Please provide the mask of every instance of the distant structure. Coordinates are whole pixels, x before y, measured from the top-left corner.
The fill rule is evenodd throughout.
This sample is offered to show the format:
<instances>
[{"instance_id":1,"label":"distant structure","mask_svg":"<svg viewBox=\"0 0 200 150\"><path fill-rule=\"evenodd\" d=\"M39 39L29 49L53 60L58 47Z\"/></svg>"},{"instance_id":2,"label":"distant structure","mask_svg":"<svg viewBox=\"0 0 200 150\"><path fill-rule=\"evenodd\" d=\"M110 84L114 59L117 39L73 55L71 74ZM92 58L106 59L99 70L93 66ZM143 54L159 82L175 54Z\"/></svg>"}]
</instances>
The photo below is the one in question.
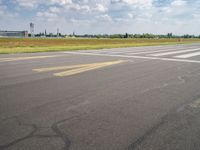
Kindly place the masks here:
<instances>
[{"instance_id":1,"label":"distant structure","mask_svg":"<svg viewBox=\"0 0 200 150\"><path fill-rule=\"evenodd\" d=\"M59 28L57 28L57 37L59 37Z\"/></svg>"},{"instance_id":2,"label":"distant structure","mask_svg":"<svg viewBox=\"0 0 200 150\"><path fill-rule=\"evenodd\" d=\"M44 33L45 37L47 36L47 32L45 28L45 35Z\"/></svg>"},{"instance_id":3,"label":"distant structure","mask_svg":"<svg viewBox=\"0 0 200 150\"><path fill-rule=\"evenodd\" d=\"M0 37L20 37L18 38L24 37L28 37L28 31L0 31Z\"/></svg>"},{"instance_id":4,"label":"distant structure","mask_svg":"<svg viewBox=\"0 0 200 150\"><path fill-rule=\"evenodd\" d=\"M34 25L31 21L30 26L30 31L31 37L34 37Z\"/></svg>"},{"instance_id":5,"label":"distant structure","mask_svg":"<svg viewBox=\"0 0 200 150\"><path fill-rule=\"evenodd\" d=\"M73 37L77 36L76 35L74 31L73 33Z\"/></svg>"}]
</instances>

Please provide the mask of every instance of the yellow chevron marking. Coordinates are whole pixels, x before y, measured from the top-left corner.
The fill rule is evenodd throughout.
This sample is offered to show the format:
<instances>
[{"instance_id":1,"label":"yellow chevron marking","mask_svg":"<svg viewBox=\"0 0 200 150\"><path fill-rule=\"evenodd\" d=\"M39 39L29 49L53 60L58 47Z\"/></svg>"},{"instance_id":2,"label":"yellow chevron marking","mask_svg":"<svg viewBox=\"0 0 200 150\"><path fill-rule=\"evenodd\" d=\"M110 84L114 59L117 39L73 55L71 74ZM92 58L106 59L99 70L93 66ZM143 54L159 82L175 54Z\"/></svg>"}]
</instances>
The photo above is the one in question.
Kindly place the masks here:
<instances>
[{"instance_id":1,"label":"yellow chevron marking","mask_svg":"<svg viewBox=\"0 0 200 150\"><path fill-rule=\"evenodd\" d=\"M0 58L0 62L4 62L15 61L25 60L36 59L51 58L64 56L62 55L51 55L49 56L39 56L25 57L19 57L5 58Z\"/></svg>"},{"instance_id":2,"label":"yellow chevron marking","mask_svg":"<svg viewBox=\"0 0 200 150\"><path fill-rule=\"evenodd\" d=\"M53 67L45 68L33 69L33 71L40 72L46 72L62 70L66 70L66 71L55 73L53 75L58 77L62 77L69 76L81 73L92 70L101 68L113 65L119 64L127 61L123 60L119 60L117 61L106 62L100 63L84 64L77 65L63 66Z\"/></svg>"}]
</instances>

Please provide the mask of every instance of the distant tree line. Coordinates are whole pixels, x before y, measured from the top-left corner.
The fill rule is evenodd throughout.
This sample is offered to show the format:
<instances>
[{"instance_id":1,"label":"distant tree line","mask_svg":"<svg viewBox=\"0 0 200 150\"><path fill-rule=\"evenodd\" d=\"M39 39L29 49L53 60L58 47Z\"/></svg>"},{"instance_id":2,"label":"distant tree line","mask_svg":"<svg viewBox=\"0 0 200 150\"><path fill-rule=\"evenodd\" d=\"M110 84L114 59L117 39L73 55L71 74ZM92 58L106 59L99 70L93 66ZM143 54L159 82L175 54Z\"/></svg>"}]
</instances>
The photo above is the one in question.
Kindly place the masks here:
<instances>
[{"instance_id":1,"label":"distant tree line","mask_svg":"<svg viewBox=\"0 0 200 150\"><path fill-rule=\"evenodd\" d=\"M75 37L96 38L200 38L200 35L198 36L186 34L187 35L174 35L171 33L169 33L165 35L164 34L162 35L151 34L147 33L143 34L130 34L126 33L124 34L110 34L112 35L106 34L90 35L91 34L79 35L75 35ZM71 35L69 36L74 36L72 35Z\"/></svg>"},{"instance_id":2,"label":"distant tree line","mask_svg":"<svg viewBox=\"0 0 200 150\"><path fill-rule=\"evenodd\" d=\"M64 35L60 33L58 34L48 33L50 34L42 33L38 33L40 34L35 34L35 37L69 37L86 38L156 38L154 39L159 38L200 38L200 35L198 36L186 34L187 35L174 35L171 33L169 33L165 35L163 34L159 35L146 33L144 34L127 34L129 33L121 34L90 34L78 35L74 33L69 35Z\"/></svg>"},{"instance_id":3,"label":"distant tree line","mask_svg":"<svg viewBox=\"0 0 200 150\"><path fill-rule=\"evenodd\" d=\"M39 33L34 35L36 36L34 37L65 37L65 35L60 34L62 33L57 34L49 33L50 34L43 33ZM32 34L29 34L29 38L31 35Z\"/></svg>"}]
</instances>

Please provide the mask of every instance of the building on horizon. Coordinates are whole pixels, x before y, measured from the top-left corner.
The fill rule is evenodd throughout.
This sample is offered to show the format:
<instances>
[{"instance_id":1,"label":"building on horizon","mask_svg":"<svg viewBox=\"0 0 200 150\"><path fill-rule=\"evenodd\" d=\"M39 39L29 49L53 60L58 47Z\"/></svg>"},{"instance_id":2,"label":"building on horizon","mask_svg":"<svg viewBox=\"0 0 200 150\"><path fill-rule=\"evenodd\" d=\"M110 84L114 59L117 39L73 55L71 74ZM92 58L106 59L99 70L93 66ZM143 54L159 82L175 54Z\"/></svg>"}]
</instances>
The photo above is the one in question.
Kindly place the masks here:
<instances>
[{"instance_id":1,"label":"building on horizon","mask_svg":"<svg viewBox=\"0 0 200 150\"><path fill-rule=\"evenodd\" d=\"M6 31L0 30L0 37L28 37L28 31Z\"/></svg>"}]
</instances>

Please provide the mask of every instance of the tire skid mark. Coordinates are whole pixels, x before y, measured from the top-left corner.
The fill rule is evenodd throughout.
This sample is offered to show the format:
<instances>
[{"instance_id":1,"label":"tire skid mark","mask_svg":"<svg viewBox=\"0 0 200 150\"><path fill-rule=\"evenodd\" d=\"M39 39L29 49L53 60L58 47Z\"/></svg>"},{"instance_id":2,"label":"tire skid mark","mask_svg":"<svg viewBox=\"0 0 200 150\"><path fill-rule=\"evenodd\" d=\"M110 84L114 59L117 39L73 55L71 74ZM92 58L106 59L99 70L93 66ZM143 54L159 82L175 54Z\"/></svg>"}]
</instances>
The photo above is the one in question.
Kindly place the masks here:
<instances>
[{"instance_id":1,"label":"tire skid mark","mask_svg":"<svg viewBox=\"0 0 200 150\"><path fill-rule=\"evenodd\" d=\"M163 125L164 125L165 121L165 118L164 120L165 117L163 117L160 122L155 125L147 131L140 137L133 142L133 143L128 146L126 150L133 150L141 144L142 144L143 141L153 133L160 127Z\"/></svg>"},{"instance_id":2,"label":"tire skid mark","mask_svg":"<svg viewBox=\"0 0 200 150\"><path fill-rule=\"evenodd\" d=\"M127 150L133 150L135 149L140 145L150 136L154 133L166 123L169 122L169 121L171 118L172 117L179 113L180 113L186 109L189 111L190 111L194 110L190 108L200 108L200 95L196 95L195 98L194 96L190 102L187 102L187 104L183 104L182 106L177 108L175 112L175 110L173 110L167 114L162 117L159 122L149 129L147 129L147 130L143 135L138 138L125 149ZM192 104L191 102L192 100Z\"/></svg>"}]
</instances>

